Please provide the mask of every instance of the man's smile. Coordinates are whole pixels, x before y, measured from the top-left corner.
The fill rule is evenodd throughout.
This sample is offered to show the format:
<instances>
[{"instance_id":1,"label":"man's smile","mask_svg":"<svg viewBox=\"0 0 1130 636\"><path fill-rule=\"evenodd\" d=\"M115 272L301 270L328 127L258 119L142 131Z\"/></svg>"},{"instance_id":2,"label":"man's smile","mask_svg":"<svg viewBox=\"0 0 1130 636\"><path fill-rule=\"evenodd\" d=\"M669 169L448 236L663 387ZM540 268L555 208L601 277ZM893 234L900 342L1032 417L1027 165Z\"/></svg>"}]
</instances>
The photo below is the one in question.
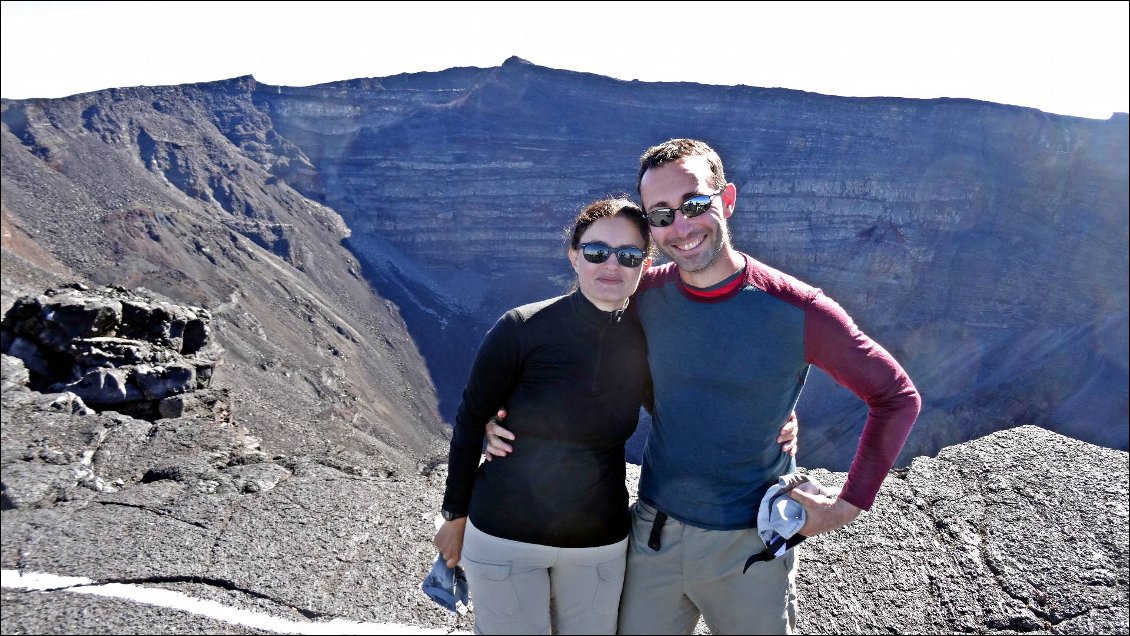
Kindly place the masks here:
<instances>
[{"instance_id":1,"label":"man's smile","mask_svg":"<svg viewBox=\"0 0 1130 636\"><path fill-rule=\"evenodd\" d=\"M680 244L673 244L673 247L681 251L691 251L700 245L704 240L706 236L700 236Z\"/></svg>"}]
</instances>

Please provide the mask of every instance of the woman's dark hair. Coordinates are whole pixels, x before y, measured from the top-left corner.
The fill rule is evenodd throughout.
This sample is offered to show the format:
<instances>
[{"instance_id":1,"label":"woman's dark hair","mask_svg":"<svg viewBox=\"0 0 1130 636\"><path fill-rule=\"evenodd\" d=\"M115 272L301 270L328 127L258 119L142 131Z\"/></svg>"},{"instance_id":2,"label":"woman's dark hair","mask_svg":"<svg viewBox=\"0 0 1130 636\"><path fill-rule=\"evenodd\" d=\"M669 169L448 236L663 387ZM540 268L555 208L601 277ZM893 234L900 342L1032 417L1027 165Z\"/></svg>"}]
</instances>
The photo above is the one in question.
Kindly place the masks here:
<instances>
[{"instance_id":1,"label":"woman's dark hair","mask_svg":"<svg viewBox=\"0 0 1130 636\"><path fill-rule=\"evenodd\" d=\"M643 239L643 249L646 254L650 254L652 242L649 228L641 208L625 196L601 199L588 204L577 215L565 232L570 248L577 249L587 228L600 219L624 215L635 223Z\"/></svg>"}]
</instances>

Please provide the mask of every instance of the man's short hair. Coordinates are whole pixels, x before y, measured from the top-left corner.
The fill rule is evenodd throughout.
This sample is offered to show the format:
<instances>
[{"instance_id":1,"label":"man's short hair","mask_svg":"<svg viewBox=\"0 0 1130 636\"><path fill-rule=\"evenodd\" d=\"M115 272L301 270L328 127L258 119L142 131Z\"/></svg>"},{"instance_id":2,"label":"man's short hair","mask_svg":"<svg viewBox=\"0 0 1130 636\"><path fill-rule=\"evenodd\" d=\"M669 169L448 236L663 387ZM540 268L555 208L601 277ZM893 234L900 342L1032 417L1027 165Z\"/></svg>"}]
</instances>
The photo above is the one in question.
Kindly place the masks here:
<instances>
[{"instance_id":1,"label":"man's short hair","mask_svg":"<svg viewBox=\"0 0 1130 636\"><path fill-rule=\"evenodd\" d=\"M722 162L717 152L705 142L693 139L679 138L669 140L648 149L640 158L639 169L637 179L637 191L640 195L640 186L644 175L648 169L656 167L688 157L700 155L705 157L712 171L711 188L719 189L725 186L727 182L724 173Z\"/></svg>"}]
</instances>

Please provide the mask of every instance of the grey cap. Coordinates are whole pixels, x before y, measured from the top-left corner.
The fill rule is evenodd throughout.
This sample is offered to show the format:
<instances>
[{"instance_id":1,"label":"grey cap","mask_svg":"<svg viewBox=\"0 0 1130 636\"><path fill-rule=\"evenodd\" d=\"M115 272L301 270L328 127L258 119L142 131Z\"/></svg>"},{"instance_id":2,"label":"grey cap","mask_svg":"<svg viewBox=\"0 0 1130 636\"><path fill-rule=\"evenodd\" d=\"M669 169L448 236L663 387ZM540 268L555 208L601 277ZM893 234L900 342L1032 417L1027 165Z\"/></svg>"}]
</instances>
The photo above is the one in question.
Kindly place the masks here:
<instances>
[{"instance_id":1,"label":"grey cap","mask_svg":"<svg viewBox=\"0 0 1130 636\"><path fill-rule=\"evenodd\" d=\"M805 524L806 516L804 508L789 496L789 492L798 485L808 482L823 490L822 486L818 481L806 474L792 473L779 477L778 483L770 487L760 502L757 521L758 534L767 546L779 537L787 540L797 533Z\"/></svg>"}]
</instances>

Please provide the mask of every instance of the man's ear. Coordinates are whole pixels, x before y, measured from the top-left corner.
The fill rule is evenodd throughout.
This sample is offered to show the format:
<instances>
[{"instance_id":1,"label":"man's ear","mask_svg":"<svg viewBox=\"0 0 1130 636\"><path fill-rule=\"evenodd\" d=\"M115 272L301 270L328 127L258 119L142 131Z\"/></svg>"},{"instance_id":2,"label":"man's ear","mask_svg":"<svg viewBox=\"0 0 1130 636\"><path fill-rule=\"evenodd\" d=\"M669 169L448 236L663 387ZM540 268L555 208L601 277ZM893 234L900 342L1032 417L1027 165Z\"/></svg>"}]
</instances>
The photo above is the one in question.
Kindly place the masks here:
<instances>
[{"instance_id":1,"label":"man's ear","mask_svg":"<svg viewBox=\"0 0 1130 636\"><path fill-rule=\"evenodd\" d=\"M732 183L727 183L723 190L722 197L725 218L729 218L734 211L736 205L737 193L736 186Z\"/></svg>"}]
</instances>

